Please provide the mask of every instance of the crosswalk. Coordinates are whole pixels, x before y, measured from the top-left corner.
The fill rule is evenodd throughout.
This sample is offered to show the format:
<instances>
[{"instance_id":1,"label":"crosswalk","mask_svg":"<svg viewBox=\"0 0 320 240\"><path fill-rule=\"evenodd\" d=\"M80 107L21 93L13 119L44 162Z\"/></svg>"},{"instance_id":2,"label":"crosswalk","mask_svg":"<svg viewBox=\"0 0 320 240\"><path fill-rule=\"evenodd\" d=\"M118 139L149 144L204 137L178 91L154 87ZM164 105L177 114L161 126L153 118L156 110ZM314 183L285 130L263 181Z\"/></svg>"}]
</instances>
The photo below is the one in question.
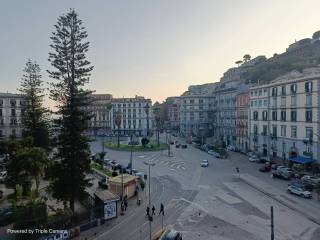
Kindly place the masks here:
<instances>
[{"instance_id":1,"label":"crosswalk","mask_svg":"<svg viewBox=\"0 0 320 240\"><path fill-rule=\"evenodd\" d=\"M169 159L159 157L155 156L149 160L150 162L155 163L158 165L160 165L168 168L172 170L182 170L182 171L186 170L185 163L185 162L181 160L177 160L177 159L173 157Z\"/></svg>"}]
</instances>

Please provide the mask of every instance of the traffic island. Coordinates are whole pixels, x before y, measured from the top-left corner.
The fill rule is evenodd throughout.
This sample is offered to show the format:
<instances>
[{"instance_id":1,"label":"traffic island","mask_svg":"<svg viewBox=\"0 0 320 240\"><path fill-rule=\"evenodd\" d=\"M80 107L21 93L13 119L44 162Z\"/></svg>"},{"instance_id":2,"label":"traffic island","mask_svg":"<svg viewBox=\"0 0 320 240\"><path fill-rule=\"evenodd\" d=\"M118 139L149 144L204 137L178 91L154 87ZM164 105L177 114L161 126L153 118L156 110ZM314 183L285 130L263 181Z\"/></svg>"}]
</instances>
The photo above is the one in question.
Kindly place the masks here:
<instances>
[{"instance_id":1,"label":"traffic island","mask_svg":"<svg viewBox=\"0 0 320 240\"><path fill-rule=\"evenodd\" d=\"M117 142L113 142L109 141L110 142L105 142L105 147L109 149L120 151L128 151L139 152L158 151L167 150L168 148L168 144L160 142L159 146L157 142L158 141L152 141L145 146L138 144L140 145L132 145L120 143L119 148Z\"/></svg>"}]
</instances>

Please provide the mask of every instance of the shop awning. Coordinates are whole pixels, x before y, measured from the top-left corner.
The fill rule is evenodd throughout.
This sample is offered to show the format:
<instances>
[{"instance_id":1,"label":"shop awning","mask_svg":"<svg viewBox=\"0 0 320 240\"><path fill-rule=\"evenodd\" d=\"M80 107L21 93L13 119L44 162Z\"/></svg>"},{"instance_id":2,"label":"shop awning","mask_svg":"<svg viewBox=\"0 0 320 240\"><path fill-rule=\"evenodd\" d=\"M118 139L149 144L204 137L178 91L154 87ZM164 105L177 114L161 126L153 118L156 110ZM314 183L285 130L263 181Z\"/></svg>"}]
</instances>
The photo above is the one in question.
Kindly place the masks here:
<instances>
[{"instance_id":1,"label":"shop awning","mask_svg":"<svg viewBox=\"0 0 320 240\"><path fill-rule=\"evenodd\" d=\"M296 162L294 163L306 164L310 163L315 162L315 159L313 159L309 157L297 156L298 157L289 158L289 161Z\"/></svg>"}]
</instances>

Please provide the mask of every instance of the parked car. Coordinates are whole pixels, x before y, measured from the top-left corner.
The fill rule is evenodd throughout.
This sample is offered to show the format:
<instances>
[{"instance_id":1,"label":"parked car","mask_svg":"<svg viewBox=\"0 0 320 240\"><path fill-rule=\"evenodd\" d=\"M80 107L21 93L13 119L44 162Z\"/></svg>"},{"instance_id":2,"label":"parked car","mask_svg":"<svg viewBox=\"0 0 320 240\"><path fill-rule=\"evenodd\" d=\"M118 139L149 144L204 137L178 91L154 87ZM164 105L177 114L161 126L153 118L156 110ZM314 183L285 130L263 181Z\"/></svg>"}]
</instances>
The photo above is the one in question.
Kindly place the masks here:
<instances>
[{"instance_id":1,"label":"parked car","mask_svg":"<svg viewBox=\"0 0 320 240\"><path fill-rule=\"evenodd\" d=\"M269 161L269 158L266 156L261 156L260 158L260 162L263 163L265 163Z\"/></svg>"},{"instance_id":2,"label":"parked car","mask_svg":"<svg viewBox=\"0 0 320 240\"><path fill-rule=\"evenodd\" d=\"M214 157L218 158L222 158L221 154L212 150L209 150L207 153L214 156Z\"/></svg>"},{"instance_id":3,"label":"parked car","mask_svg":"<svg viewBox=\"0 0 320 240\"><path fill-rule=\"evenodd\" d=\"M139 180L143 180L147 179L147 174L143 172L137 172L136 171L135 176L137 176L141 179Z\"/></svg>"},{"instance_id":4,"label":"parked car","mask_svg":"<svg viewBox=\"0 0 320 240\"><path fill-rule=\"evenodd\" d=\"M289 193L295 194L302 197L307 198L312 198L312 193L308 191L303 190L301 187L298 187L293 185L289 185L287 189Z\"/></svg>"},{"instance_id":5,"label":"parked car","mask_svg":"<svg viewBox=\"0 0 320 240\"><path fill-rule=\"evenodd\" d=\"M236 151L236 148L233 146L231 145L229 145L225 148L229 151Z\"/></svg>"},{"instance_id":6,"label":"parked car","mask_svg":"<svg viewBox=\"0 0 320 240\"><path fill-rule=\"evenodd\" d=\"M175 146L176 148L180 148L180 144L176 144Z\"/></svg>"},{"instance_id":7,"label":"parked car","mask_svg":"<svg viewBox=\"0 0 320 240\"><path fill-rule=\"evenodd\" d=\"M208 160L202 160L201 165L200 163L201 167L208 167L209 165L209 164Z\"/></svg>"},{"instance_id":8,"label":"parked car","mask_svg":"<svg viewBox=\"0 0 320 240\"><path fill-rule=\"evenodd\" d=\"M302 188L303 190L310 191L310 192L313 191L314 188L312 184L302 182L301 180L295 180L291 182L287 185L290 186L290 185Z\"/></svg>"},{"instance_id":9,"label":"parked car","mask_svg":"<svg viewBox=\"0 0 320 240\"><path fill-rule=\"evenodd\" d=\"M272 170L272 177L280 178L281 179L290 180L293 174L293 171L291 169L284 166L278 166L276 170Z\"/></svg>"},{"instance_id":10,"label":"parked car","mask_svg":"<svg viewBox=\"0 0 320 240\"><path fill-rule=\"evenodd\" d=\"M174 145L174 141L170 141L169 143L170 145Z\"/></svg>"},{"instance_id":11,"label":"parked car","mask_svg":"<svg viewBox=\"0 0 320 240\"><path fill-rule=\"evenodd\" d=\"M160 240L182 240L182 236L180 232L176 231L177 230L169 229L171 230L166 230L161 236L159 239Z\"/></svg>"},{"instance_id":12,"label":"parked car","mask_svg":"<svg viewBox=\"0 0 320 240\"><path fill-rule=\"evenodd\" d=\"M99 186L100 187L104 189L108 189L107 178L102 178L104 179L99 180L98 184Z\"/></svg>"},{"instance_id":13,"label":"parked car","mask_svg":"<svg viewBox=\"0 0 320 240\"><path fill-rule=\"evenodd\" d=\"M267 164L265 165L260 168L259 169L260 172L270 172L271 170L271 165L269 164Z\"/></svg>"},{"instance_id":14,"label":"parked car","mask_svg":"<svg viewBox=\"0 0 320 240\"><path fill-rule=\"evenodd\" d=\"M249 161L252 162L259 162L260 160L257 156L253 156L249 158Z\"/></svg>"},{"instance_id":15,"label":"parked car","mask_svg":"<svg viewBox=\"0 0 320 240\"><path fill-rule=\"evenodd\" d=\"M1 183L4 182L7 176L7 171L3 171L1 172L0 173L0 181Z\"/></svg>"},{"instance_id":16,"label":"parked car","mask_svg":"<svg viewBox=\"0 0 320 240\"><path fill-rule=\"evenodd\" d=\"M187 144L182 144L181 147L185 149L187 148Z\"/></svg>"},{"instance_id":17,"label":"parked car","mask_svg":"<svg viewBox=\"0 0 320 240\"><path fill-rule=\"evenodd\" d=\"M245 154L249 157L255 156L257 155L253 153L255 152L248 152Z\"/></svg>"},{"instance_id":18,"label":"parked car","mask_svg":"<svg viewBox=\"0 0 320 240\"><path fill-rule=\"evenodd\" d=\"M311 184L315 187L316 187L320 186L320 178L312 176L306 175L301 178L302 182Z\"/></svg>"}]
</instances>

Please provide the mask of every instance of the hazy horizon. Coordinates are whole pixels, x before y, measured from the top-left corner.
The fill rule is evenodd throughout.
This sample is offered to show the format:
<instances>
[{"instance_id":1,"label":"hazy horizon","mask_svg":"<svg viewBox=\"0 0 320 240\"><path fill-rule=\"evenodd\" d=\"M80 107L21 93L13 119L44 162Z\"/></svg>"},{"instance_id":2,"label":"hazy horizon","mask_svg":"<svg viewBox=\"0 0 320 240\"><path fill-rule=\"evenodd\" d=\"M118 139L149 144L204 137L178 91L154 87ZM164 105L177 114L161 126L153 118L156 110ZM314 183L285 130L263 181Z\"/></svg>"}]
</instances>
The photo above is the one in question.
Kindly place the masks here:
<instances>
[{"instance_id":1,"label":"hazy horizon","mask_svg":"<svg viewBox=\"0 0 320 240\"><path fill-rule=\"evenodd\" d=\"M0 17L3 34L0 39L2 75L0 92L17 92L23 68L28 58L38 62L42 70L43 79L46 83L51 80L45 70L52 68L47 61L51 34L59 16L67 12L69 8L74 8L79 14L88 33L89 48L88 59L94 67L89 88L99 93L109 93L116 97L133 97L139 94L154 101L162 101L169 96L179 96L191 85L201 84L218 81L222 75L228 68L236 66L235 61L241 60L244 54L250 54L253 58L259 55L271 56L275 53L281 53L296 40L309 37L320 28L320 16L317 12L320 2L313 0L256 1L250 0L240 1L184 1L180 0L172 1L115 1L47 1L11 1L1 0Z\"/></svg>"}]
</instances>

